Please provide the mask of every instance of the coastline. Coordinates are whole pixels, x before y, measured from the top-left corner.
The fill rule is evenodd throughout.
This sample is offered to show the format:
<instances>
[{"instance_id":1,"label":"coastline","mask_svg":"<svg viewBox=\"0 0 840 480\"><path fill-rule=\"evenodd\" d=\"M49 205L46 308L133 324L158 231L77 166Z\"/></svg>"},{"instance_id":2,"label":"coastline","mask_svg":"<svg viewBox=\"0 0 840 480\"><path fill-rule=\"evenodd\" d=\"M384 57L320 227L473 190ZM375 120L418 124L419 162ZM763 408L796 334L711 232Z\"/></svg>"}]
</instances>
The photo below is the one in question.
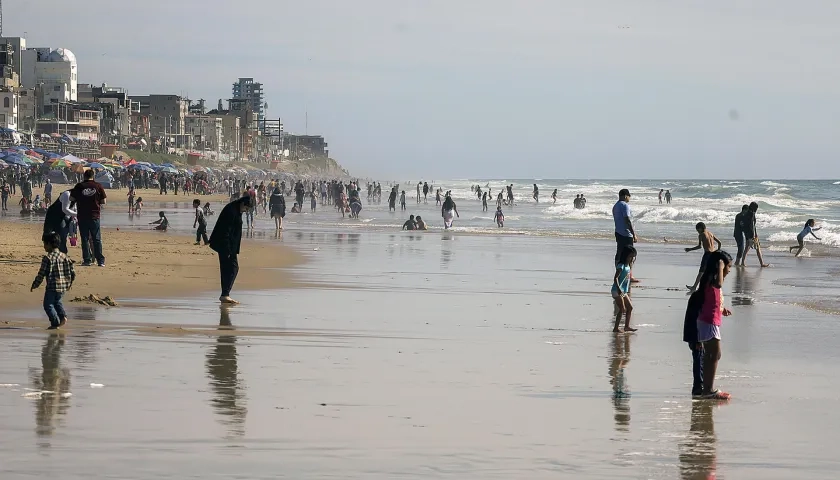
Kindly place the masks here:
<instances>
[{"instance_id":1,"label":"coastline","mask_svg":"<svg viewBox=\"0 0 840 480\"><path fill-rule=\"evenodd\" d=\"M218 260L215 253L209 247L193 245L195 238L184 234L103 228L102 233L106 267L82 267L80 247L69 247L69 257L75 261L77 278L71 290L65 294L65 305L74 298L95 294L101 297L110 296L118 303L125 298L151 299L184 297L193 294L217 290L219 286ZM43 286L30 294L31 283L37 273L44 252L40 240L42 223L3 222L0 232L0 261L5 273L0 280L0 307L7 311L40 305L43 297ZM259 290L285 288L292 284L283 268L303 263L303 257L288 247L243 238L242 249L239 259L241 269L236 284L236 290Z\"/></svg>"}]
</instances>

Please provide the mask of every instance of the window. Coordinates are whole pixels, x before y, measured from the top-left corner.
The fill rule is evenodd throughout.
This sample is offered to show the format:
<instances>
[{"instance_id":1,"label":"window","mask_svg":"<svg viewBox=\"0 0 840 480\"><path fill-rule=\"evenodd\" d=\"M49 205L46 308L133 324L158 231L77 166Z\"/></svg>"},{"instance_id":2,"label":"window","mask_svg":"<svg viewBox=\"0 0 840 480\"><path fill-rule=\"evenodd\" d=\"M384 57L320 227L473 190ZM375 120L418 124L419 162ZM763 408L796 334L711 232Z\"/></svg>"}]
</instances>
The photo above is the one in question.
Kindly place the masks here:
<instances>
[{"instance_id":1,"label":"window","mask_svg":"<svg viewBox=\"0 0 840 480\"><path fill-rule=\"evenodd\" d=\"M10 101L8 97L4 97L3 104L4 108L9 108L10 106Z\"/></svg>"},{"instance_id":2,"label":"window","mask_svg":"<svg viewBox=\"0 0 840 480\"><path fill-rule=\"evenodd\" d=\"M62 91L61 90L61 87L58 85L57 85L53 87L53 91L58 92Z\"/></svg>"},{"instance_id":3,"label":"window","mask_svg":"<svg viewBox=\"0 0 840 480\"><path fill-rule=\"evenodd\" d=\"M6 115L4 114L0 114L0 123L5 123L6 121Z\"/></svg>"}]
</instances>

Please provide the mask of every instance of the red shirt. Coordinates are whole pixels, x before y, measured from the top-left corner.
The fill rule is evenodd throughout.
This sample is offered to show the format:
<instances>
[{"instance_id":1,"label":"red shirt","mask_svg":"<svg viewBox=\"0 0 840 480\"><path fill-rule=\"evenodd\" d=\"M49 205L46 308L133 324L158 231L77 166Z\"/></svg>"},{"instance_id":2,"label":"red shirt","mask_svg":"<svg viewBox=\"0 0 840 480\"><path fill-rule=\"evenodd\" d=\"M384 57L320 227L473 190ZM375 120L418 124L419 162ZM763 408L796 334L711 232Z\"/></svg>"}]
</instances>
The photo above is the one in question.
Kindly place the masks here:
<instances>
[{"instance_id":1,"label":"red shirt","mask_svg":"<svg viewBox=\"0 0 840 480\"><path fill-rule=\"evenodd\" d=\"M88 180L78 184L71 190L71 196L76 202L78 213L78 218L80 221L89 220L96 220L100 218L100 207L107 197L102 185L92 180Z\"/></svg>"}]
</instances>

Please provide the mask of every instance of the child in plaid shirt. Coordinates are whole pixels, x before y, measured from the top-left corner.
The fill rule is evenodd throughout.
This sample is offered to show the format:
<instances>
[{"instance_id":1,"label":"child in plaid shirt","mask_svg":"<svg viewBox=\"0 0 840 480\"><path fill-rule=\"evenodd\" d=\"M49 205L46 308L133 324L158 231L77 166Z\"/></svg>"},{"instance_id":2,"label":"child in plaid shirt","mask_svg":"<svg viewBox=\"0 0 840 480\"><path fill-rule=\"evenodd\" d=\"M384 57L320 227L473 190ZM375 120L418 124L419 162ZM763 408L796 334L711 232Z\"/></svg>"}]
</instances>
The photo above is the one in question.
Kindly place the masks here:
<instances>
[{"instance_id":1,"label":"child in plaid shirt","mask_svg":"<svg viewBox=\"0 0 840 480\"><path fill-rule=\"evenodd\" d=\"M73 263L67 256L59 251L59 247L61 240L59 235L53 231L43 234L42 240L44 248L47 253L42 260L39 272L32 284L31 291L39 287L46 278L46 287L43 304L50 323L50 331L66 324L67 318L62 303L62 295L70 289L75 278Z\"/></svg>"}]
</instances>

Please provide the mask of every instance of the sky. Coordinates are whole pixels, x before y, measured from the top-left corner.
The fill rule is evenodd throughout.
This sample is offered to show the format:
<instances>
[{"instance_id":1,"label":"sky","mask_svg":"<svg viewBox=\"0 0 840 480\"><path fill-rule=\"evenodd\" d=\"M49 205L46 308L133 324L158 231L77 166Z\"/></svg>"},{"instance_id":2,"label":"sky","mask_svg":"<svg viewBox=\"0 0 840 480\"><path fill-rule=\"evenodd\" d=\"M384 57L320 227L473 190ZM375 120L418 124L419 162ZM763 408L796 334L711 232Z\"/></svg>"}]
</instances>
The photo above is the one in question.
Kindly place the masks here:
<instances>
[{"instance_id":1,"label":"sky","mask_svg":"<svg viewBox=\"0 0 840 480\"><path fill-rule=\"evenodd\" d=\"M127 87L130 94L171 93L206 99L211 107L231 94L231 84L239 77L253 77L264 85L269 119L281 118L289 132L325 135L331 155L356 175L385 179L502 178L783 178L840 179L840 27L840 2L809 0L696 0L329 0L232 2L228 0L74 0L7 0L4 4L3 35L26 36L29 46L69 47L78 57L80 82Z\"/></svg>"}]
</instances>

